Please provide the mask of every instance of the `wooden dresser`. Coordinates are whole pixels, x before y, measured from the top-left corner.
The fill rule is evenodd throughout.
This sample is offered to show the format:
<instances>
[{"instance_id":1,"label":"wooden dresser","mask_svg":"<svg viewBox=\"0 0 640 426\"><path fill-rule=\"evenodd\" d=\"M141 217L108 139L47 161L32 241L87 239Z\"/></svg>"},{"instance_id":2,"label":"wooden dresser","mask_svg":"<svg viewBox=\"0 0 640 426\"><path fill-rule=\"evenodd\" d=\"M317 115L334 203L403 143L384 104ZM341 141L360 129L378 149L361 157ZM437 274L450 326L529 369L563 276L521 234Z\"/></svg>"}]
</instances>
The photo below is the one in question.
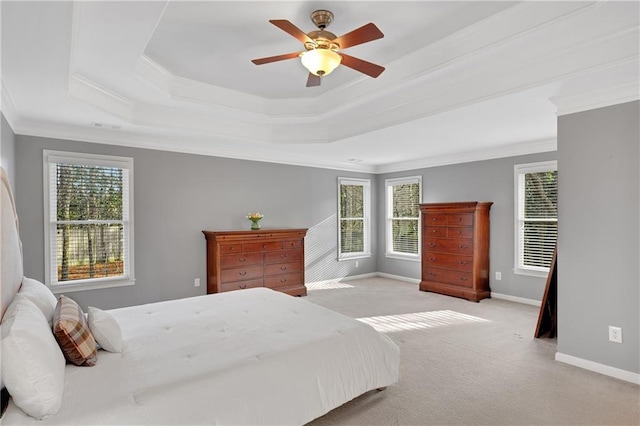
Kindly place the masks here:
<instances>
[{"instance_id":1,"label":"wooden dresser","mask_svg":"<svg viewBox=\"0 0 640 426\"><path fill-rule=\"evenodd\" d=\"M207 253L207 293L215 293L257 287L268 287L295 296L304 296L308 293L305 286L304 267L304 238L308 229L269 229L265 230L231 231L203 231L206 239Z\"/></svg>"},{"instance_id":2,"label":"wooden dresser","mask_svg":"<svg viewBox=\"0 0 640 426\"><path fill-rule=\"evenodd\" d=\"M492 202L456 202L454 203L443 203L421 204L420 208L422 215L422 277L419 289L468 299L475 302L491 296L489 284L489 213Z\"/></svg>"}]
</instances>

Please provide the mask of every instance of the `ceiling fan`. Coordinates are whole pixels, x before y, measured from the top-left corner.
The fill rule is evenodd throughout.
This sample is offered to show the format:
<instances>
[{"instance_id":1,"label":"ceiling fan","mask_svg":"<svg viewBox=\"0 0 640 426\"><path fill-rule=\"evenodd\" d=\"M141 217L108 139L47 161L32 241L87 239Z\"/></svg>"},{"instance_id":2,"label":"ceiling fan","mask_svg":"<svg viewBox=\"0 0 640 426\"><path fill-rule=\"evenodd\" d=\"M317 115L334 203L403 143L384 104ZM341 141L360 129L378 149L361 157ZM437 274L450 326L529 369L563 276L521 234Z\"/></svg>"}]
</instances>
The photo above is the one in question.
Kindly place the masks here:
<instances>
[{"instance_id":1,"label":"ceiling fan","mask_svg":"<svg viewBox=\"0 0 640 426\"><path fill-rule=\"evenodd\" d=\"M372 22L339 37L325 29L332 22L334 17L333 13L327 10L316 10L309 16L318 29L306 34L288 20L270 20L269 22L296 38L304 44L305 51L285 54L252 60L253 64L260 65L300 57L302 63L309 71L306 87L319 86L321 82L321 77L328 75L341 64L375 78L379 76L386 68L343 53L341 50L384 37L384 35Z\"/></svg>"}]
</instances>

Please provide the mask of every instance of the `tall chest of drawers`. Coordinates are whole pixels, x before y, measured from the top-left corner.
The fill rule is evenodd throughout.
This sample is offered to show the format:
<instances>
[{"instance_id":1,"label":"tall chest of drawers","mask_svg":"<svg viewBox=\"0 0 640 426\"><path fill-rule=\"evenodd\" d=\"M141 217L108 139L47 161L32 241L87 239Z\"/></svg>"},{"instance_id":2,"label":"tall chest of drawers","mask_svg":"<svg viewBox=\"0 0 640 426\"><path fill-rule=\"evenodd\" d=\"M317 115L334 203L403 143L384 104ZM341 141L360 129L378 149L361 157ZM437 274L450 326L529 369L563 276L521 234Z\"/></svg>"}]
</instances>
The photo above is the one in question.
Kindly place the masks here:
<instances>
[{"instance_id":1,"label":"tall chest of drawers","mask_svg":"<svg viewBox=\"0 0 640 426\"><path fill-rule=\"evenodd\" d=\"M489 284L489 213L492 202L457 202L453 203L442 203L420 204L422 218L422 278L419 286L420 290L434 292L467 299L475 302L491 296Z\"/></svg>"},{"instance_id":2,"label":"tall chest of drawers","mask_svg":"<svg viewBox=\"0 0 640 426\"><path fill-rule=\"evenodd\" d=\"M215 293L257 287L266 287L295 296L304 296L308 293L305 286L304 269L304 238L308 229L270 229L255 231L203 231L206 239L207 257L207 293Z\"/></svg>"}]
</instances>

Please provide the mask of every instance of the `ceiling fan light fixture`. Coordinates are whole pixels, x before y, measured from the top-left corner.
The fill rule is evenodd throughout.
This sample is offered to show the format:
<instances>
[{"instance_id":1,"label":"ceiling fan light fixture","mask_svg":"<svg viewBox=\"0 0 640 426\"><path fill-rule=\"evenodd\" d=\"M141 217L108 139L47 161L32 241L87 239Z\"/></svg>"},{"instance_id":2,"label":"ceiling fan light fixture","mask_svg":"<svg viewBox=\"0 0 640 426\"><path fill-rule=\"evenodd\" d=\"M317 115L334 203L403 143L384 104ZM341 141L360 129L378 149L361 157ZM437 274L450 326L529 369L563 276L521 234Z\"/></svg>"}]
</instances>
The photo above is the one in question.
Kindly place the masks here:
<instances>
[{"instance_id":1,"label":"ceiling fan light fixture","mask_svg":"<svg viewBox=\"0 0 640 426\"><path fill-rule=\"evenodd\" d=\"M321 77L329 74L340 65L342 58L339 54L332 50L323 48L318 48L304 52L301 56L301 61L304 67L308 69L313 74Z\"/></svg>"}]
</instances>

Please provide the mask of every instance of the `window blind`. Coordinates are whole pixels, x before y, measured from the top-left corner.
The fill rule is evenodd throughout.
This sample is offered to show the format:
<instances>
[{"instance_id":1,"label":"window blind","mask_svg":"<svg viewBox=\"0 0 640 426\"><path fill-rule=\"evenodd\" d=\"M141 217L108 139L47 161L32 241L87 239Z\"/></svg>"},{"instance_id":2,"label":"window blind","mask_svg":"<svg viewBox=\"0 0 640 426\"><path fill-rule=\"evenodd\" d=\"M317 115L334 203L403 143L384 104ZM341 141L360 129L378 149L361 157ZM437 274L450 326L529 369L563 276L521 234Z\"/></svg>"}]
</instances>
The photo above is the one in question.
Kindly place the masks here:
<instances>
[{"instance_id":1,"label":"window blind","mask_svg":"<svg viewBox=\"0 0 640 426\"><path fill-rule=\"evenodd\" d=\"M419 240L420 236L419 227L419 205L421 198L420 179L417 177L396 180L394 179L387 181L388 225L388 231L387 254L400 254L417 255L419 251Z\"/></svg>"},{"instance_id":2,"label":"window blind","mask_svg":"<svg viewBox=\"0 0 640 426\"><path fill-rule=\"evenodd\" d=\"M359 180L339 178L339 257L347 257L360 254L368 254L368 238L367 234L368 224L368 192L369 184L367 180Z\"/></svg>"},{"instance_id":3,"label":"window blind","mask_svg":"<svg viewBox=\"0 0 640 426\"><path fill-rule=\"evenodd\" d=\"M558 229L557 216L558 218L557 205L558 196L557 173L555 163L534 167L522 168L518 175L518 225L517 268L544 271L548 271L553 255L557 240Z\"/></svg>"},{"instance_id":4,"label":"window blind","mask_svg":"<svg viewBox=\"0 0 640 426\"><path fill-rule=\"evenodd\" d=\"M46 281L51 285L90 284L100 281L133 280L131 262L131 231L130 176L132 163L130 159L116 160L105 160L100 156L87 155L83 157L79 154L72 153L68 156L45 153L49 173L47 185L49 217L47 243L48 272Z\"/></svg>"}]
</instances>

